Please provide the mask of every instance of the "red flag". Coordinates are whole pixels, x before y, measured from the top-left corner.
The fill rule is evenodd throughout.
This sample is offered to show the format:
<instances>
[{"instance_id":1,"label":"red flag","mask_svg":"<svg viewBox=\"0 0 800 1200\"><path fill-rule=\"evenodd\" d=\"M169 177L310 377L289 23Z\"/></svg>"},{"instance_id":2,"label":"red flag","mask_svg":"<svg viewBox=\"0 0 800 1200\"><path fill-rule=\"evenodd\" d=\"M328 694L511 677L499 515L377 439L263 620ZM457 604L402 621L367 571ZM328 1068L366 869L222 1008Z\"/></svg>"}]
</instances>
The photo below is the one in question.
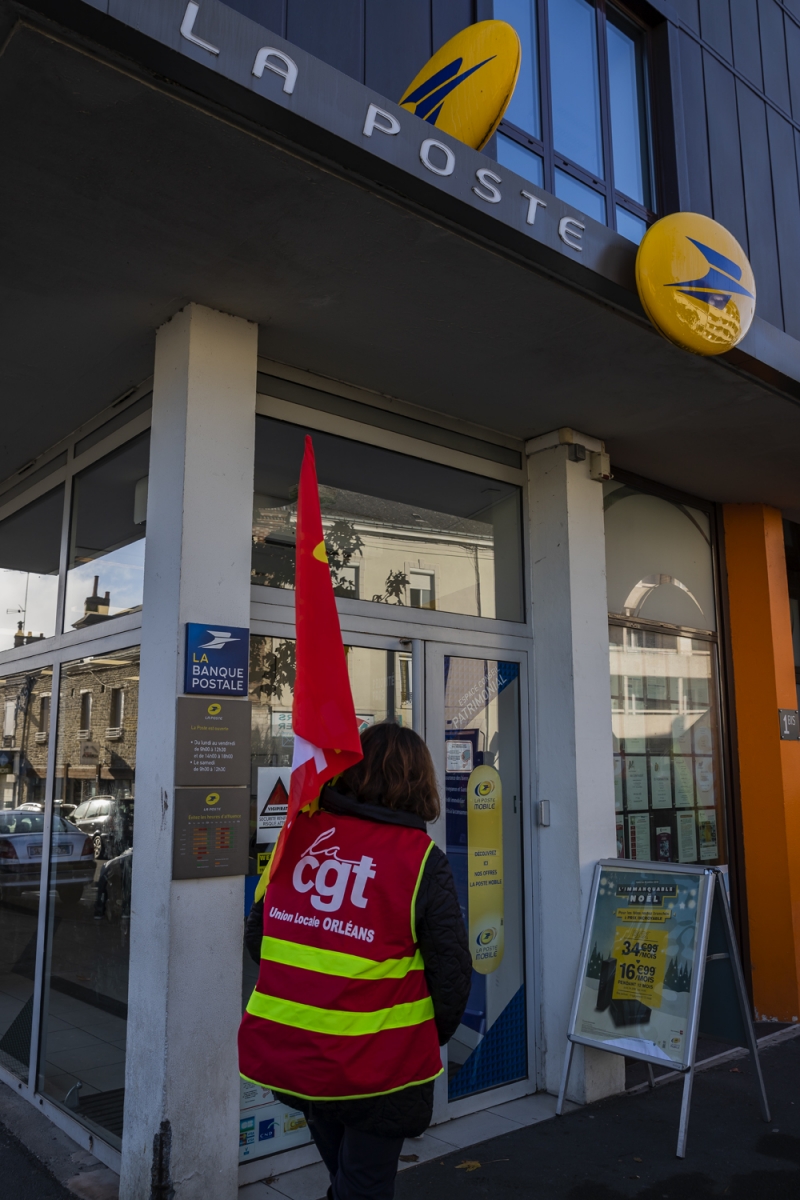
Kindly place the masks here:
<instances>
[{"instance_id":1,"label":"red flag","mask_svg":"<svg viewBox=\"0 0 800 1200\"><path fill-rule=\"evenodd\" d=\"M288 834L299 811L318 797L324 783L363 758L323 533L315 460L311 437L306 435L298 498L296 537L296 676L293 705L294 748L287 817L268 868L271 875L277 866Z\"/></svg>"}]
</instances>

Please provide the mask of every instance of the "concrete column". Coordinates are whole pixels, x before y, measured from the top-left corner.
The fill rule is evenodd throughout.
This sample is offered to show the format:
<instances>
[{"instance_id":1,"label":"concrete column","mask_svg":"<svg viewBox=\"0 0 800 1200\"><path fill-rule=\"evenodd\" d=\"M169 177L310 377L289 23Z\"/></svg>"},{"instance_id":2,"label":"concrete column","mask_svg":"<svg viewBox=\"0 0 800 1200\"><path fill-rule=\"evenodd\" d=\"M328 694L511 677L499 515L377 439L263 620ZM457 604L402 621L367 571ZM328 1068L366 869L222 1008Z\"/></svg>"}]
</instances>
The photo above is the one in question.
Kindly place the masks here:
<instances>
[{"instance_id":1,"label":"concrete column","mask_svg":"<svg viewBox=\"0 0 800 1200\"><path fill-rule=\"evenodd\" d=\"M549 800L551 825L538 828L539 910L534 917L539 946L544 1083L550 1093L558 1090L566 1045L566 1034L594 865L599 858L616 856L612 740L602 484L590 478L591 453L603 450L597 439L567 429L528 442L531 586L534 651L534 700L536 800ZM576 1047L569 1097L585 1103L624 1088L624 1059L617 1055Z\"/></svg>"},{"instance_id":2,"label":"concrete column","mask_svg":"<svg viewBox=\"0 0 800 1200\"><path fill-rule=\"evenodd\" d=\"M753 995L757 1014L762 1018L796 1022L800 1017L800 742L780 739L778 709L795 709L797 705L788 585L781 512L759 504L743 505L724 505L725 546L742 820Z\"/></svg>"},{"instance_id":3,"label":"concrete column","mask_svg":"<svg viewBox=\"0 0 800 1200\"><path fill-rule=\"evenodd\" d=\"M171 1196L176 1200L232 1200L236 1196L239 1092L235 1038L241 1010L243 878L171 881L176 696L182 692L184 625L190 621L249 626L250 558L258 327L243 320L191 304L158 331L156 343L140 680L125 1117L120 1198L134 1200Z\"/></svg>"}]
</instances>

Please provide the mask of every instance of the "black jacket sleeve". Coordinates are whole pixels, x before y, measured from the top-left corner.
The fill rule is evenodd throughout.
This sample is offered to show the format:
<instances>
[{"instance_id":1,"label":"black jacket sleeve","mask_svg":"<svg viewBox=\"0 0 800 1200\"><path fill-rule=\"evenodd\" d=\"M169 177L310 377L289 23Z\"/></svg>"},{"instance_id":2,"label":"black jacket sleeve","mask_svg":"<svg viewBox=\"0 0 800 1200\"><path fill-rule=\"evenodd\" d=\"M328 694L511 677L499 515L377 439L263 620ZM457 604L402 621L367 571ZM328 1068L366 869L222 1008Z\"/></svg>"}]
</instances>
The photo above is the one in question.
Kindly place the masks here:
<instances>
[{"instance_id":1,"label":"black jacket sleeve","mask_svg":"<svg viewBox=\"0 0 800 1200\"><path fill-rule=\"evenodd\" d=\"M244 936L244 940L247 950L254 962L260 963L261 955L261 942L263 931L263 914L264 902L263 899L254 902L246 919Z\"/></svg>"},{"instance_id":2,"label":"black jacket sleeve","mask_svg":"<svg viewBox=\"0 0 800 1200\"><path fill-rule=\"evenodd\" d=\"M434 845L428 857L418 891L415 915L417 938L424 962L426 978L433 1003L440 1044L444 1044L452 1037L461 1021L468 1000L472 977L472 960L450 865L444 853Z\"/></svg>"}]
</instances>

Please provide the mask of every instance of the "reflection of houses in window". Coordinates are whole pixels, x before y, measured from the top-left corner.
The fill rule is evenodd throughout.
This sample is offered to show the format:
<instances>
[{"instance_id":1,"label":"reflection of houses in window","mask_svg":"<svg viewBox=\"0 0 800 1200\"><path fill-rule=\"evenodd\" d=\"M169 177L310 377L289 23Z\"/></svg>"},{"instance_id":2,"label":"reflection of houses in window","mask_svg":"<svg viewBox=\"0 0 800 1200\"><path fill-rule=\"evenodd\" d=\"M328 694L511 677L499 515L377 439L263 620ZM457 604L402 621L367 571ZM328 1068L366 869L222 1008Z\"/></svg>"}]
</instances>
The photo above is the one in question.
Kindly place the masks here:
<instances>
[{"instance_id":1,"label":"reflection of houses in window","mask_svg":"<svg viewBox=\"0 0 800 1200\"><path fill-rule=\"evenodd\" d=\"M342 565L337 572L338 577L334 582L334 593L345 598L360 599L359 582L360 567L356 565Z\"/></svg>"},{"instance_id":2,"label":"reflection of houses in window","mask_svg":"<svg viewBox=\"0 0 800 1200\"><path fill-rule=\"evenodd\" d=\"M80 711L78 735L79 738L85 738L89 736L91 729L92 705L92 692L89 690L82 690L80 694Z\"/></svg>"},{"instance_id":3,"label":"reflection of houses in window","mask_svg":"<svg viewBox=\"0 0 800 1200\"><path fill-rule=\"evenodd\" d=\"M384 603L488 617L495 617L495 546L496 522L463 517L326 486L323 510L323 525L334 587L337 596L375 600ZM253 582L272 587L293 588L296 503L281 503L271 497L256 495L254 504L252 570ZM509 509L507 517L516 519L516 510Z\"/></svg>"},{"instance_id":4,"label":"reflection of houses in window","mask_svg":"<svg viewBox=\"0 0 800 1200\"><path fill-rule=\"evenodd\" d=\"M84 600L84 615L77 621L73 623L73 628L83 628L107 620L110 613L110 592L106 591L103 596L98 595L99 576L95 575L92 594Z\"/></svg>"},{"instance_id":5,"label":"reflection of houses in window","mask_svg":"<svg viewBox=\"0 0 800 1200\"><path fill-rule=\"evenodd\" d=\"M38 729L35 734L35 742L39 744L43 744L47 742L49 729L50 717L50 704L51 698L50 694L41 694L39 698L38 719Z\"/></svg>"},{"instance_id":6,"label":"reflection of houses in window","mask_svg":"<svg viewBox=\"0 0 800 1200\"><path fill-rule=\"evenodd\" d=\"M412 676L411 669L412 665L410 657L400 655L399 664L400 702L401 706L411 705L412 701Z\"/></svg>"},{"instance_id":7,"label":"reflection of houses in window","mask_svg":"<svg viewBox=\"0 0 800 1200\"><path fill-rule=\"evenodd\" d=\"M417 608L435 610L434 574L430 571L408 570L409 606Z\"/></svg>"},{"instance_id":8,"label":"reflection of houses in window","mask_svg":"<svg viewBox=\"0 0 800 1200\"><path fill-rule=\"evenodd\" d=\"M118 740L123 736L124 720L124 707L125 695L123 687L111 687L110 692L110 700L108 720L108 725L106 729L106 740Z\"/></svg>"}]
</instances>

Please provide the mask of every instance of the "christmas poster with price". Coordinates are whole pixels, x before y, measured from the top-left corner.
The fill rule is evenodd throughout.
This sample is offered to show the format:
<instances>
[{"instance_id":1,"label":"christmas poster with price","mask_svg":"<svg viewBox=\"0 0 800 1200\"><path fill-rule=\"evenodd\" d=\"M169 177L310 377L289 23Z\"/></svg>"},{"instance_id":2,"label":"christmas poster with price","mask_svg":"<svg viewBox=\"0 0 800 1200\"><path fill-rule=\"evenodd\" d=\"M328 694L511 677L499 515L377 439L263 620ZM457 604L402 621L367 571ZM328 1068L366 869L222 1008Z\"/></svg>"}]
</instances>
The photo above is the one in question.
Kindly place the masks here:
<instances>
[{"instance_id":1,"label":"christmas poster with price","mask_svg":"<svg viewBox=\"0 0 800 1200\"><path fill-rule=\"evenodd\" d=\"M702 894L706 881L702 875L665 871L602 867L589 940L589 952L581 988L574 1035L618 1052L639 1055L674 1065L686 1064L688 1022Z\"/></svg>"}]
</instances>

